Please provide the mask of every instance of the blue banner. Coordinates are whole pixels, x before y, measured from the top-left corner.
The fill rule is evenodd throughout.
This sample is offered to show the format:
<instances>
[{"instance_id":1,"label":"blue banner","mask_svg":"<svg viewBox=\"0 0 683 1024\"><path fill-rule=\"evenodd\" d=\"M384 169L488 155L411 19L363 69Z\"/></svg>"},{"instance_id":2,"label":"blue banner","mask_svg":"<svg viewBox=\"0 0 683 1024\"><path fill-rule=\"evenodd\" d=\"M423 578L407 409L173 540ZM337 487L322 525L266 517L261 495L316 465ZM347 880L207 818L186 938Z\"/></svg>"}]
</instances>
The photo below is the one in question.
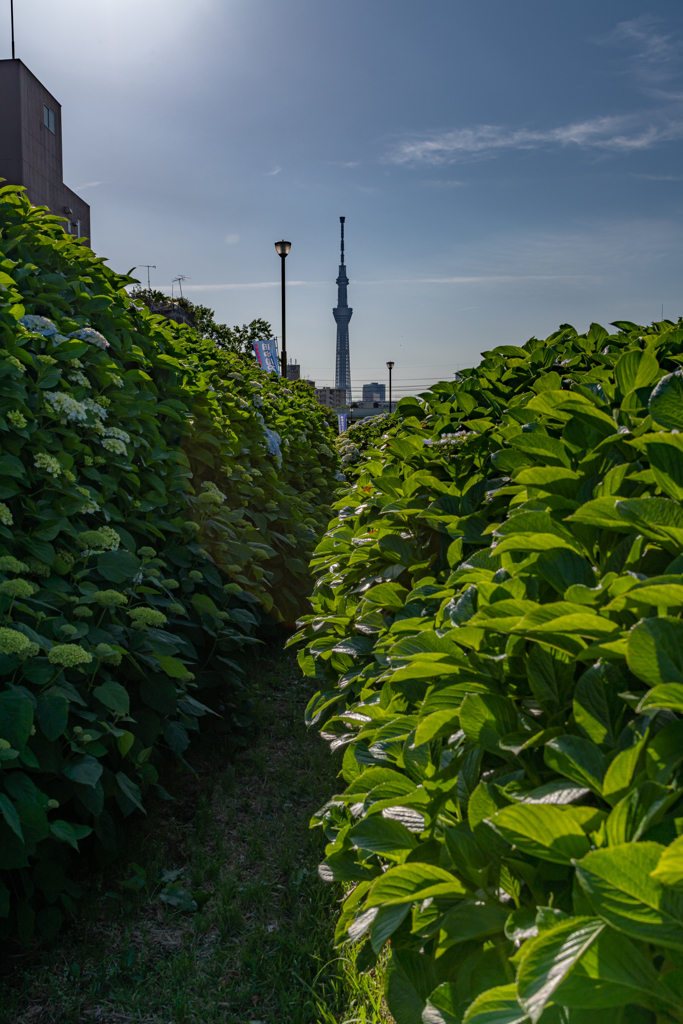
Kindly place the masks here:
<instances>
[{"instance_id":1,"label":"blue banner","mask_svg":"<svg viewBox=\"0 0 683 1024\"><path fill-rule=\"evenodd\" d=\"M273 372L280 373L278 358L275 339L266 339L264 340L254 341L253 345L257 360L262 368L267 372Z\"/></svg>"},{"instance_id":2,"label":"blue banner","mask_svg":"<svg viewBox=\"0 0 683 1024\"><path fill-rule=\"evenodd\" d=\"M347 429L347 413L338 413L338 428L339 434L344 433Z\"/></svg>"}]
</instances>

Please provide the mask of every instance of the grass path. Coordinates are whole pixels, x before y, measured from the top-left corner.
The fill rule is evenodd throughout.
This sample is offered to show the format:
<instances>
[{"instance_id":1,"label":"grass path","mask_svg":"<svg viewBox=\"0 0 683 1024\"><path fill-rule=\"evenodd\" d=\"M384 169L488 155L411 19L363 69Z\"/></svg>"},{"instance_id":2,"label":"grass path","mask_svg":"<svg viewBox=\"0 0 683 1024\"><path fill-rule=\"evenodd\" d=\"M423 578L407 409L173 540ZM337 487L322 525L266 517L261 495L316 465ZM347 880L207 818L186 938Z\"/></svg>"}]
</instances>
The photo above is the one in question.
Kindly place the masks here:
<instances>
[{"instance_id":1,"label":"grass path","mask_svg":"<svg viewBox=\"0 0 683 1024\"><path fill-rule=\"evenodd\" d=\"M89 896L78 906L81 916L50 950L21 953L5 959L0 996L0 1024L302 1024L346 1022L377 1024L384 1019L378 978L355 972L352 951L341 956L330 944L341 890L320 883L316 869L324 839L318 830L308 830L310 815L334 792L339 765L316 735L306 733L301 717L310 691L293 658L273 649L253 662L254 686L260 710L261 731L257 742L229 764L215 746L198 741L191 760L198 777L179 770L167 784L177 800L156 807L148 819L131 819L133 836L127 862L97 876ZM194 897L198 911L181 909Z\"/></svg>"}]
</instances>

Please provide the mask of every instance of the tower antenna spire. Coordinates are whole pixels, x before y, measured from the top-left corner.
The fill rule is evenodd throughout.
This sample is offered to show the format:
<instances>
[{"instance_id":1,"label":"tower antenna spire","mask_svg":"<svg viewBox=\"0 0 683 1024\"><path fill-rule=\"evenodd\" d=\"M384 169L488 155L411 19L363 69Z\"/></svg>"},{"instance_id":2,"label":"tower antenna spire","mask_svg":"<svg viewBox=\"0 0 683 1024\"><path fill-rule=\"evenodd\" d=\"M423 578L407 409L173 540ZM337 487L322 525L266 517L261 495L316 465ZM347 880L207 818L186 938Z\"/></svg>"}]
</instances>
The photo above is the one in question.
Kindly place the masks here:
<instances>
[{"instance_id":1,"label":"tower antenna spire","mask_svg":"<svg viewBox=\"0 0 683 1024\"><path fill-rule=\"evenodd\" d=\"M341 259L340 261L343 266L344 262L344 231L345 217L341 216L340 218L341 230Z\"/></svg>"},{"instance_id":2,"label":"tower antenna spire","mask_svg":"<svg viewBox=\"0 0 683 1024\"><path fill-rule=\"evenodd\" d=\"M11 27L11 41L12 59L15 60L15 43L14 20L14 0L10 0Z\"/></svg>"}]
</instances>

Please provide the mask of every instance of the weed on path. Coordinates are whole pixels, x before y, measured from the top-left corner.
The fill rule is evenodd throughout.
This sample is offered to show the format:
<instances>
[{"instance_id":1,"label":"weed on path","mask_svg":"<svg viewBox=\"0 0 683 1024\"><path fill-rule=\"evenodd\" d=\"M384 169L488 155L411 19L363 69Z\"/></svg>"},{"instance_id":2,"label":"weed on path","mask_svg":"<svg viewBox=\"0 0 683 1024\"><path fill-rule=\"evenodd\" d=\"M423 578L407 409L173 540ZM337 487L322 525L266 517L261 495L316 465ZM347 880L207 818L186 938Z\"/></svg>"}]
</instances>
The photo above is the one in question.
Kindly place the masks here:
<instances>
[{"instance_id":1,"label":"weed on path","mask_svg":"<svg viewBox=\"0 0 683 1024\"><path fill-rule=\"evenodd\" d=\"M197 776L178 770L168 785L177 800L157 806L147 819L130 819L133 838L126 867L118 866L98 879L99 888L79 906L81 917L46 951L20 953L6 959L0 1001L0 1024L284 1024L333 1024L344 1021L377 1024L384 1019L379 981L375 976L356 973L353 953L334 951L331 940L342 891L321 883L316 872L324 837L307 827L311 816L333 790L339 765L315 734L307 734L301 720L310 689L292 658L272 650L253 662L254 685L261 721L260 735L251 747L230 760L208 741L190 757Z\"/></svg>"}]
</instances>

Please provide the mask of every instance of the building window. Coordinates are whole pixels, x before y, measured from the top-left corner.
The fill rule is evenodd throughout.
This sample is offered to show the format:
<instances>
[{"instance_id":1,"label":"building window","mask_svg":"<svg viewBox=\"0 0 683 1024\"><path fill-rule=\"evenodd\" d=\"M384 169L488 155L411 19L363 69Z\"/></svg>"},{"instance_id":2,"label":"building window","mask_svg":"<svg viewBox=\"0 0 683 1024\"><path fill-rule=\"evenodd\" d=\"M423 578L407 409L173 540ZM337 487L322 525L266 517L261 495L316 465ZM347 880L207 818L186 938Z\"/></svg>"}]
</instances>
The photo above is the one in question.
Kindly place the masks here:
<instances>
[{"instance_id":1,"label":"building window","mask_svg":"<svg viewBox=\"0 0 683 1024\"><path fill-rule=\"evenodd\" d=\"M79 239L81 236L81 224L80 219L76 221L77 232L76 230L77 236Z\"/></svg>"},{"instance_id":2,"label":"building window","mask_svg":"<svg viewBox=\"0 0 683 1024\"><path fill-rule=\"evenodd\" d=\"M44 115L44 125L55 135L55 115L54 111L45 104L43 105Z\"/></svg>"}]
</instances>

